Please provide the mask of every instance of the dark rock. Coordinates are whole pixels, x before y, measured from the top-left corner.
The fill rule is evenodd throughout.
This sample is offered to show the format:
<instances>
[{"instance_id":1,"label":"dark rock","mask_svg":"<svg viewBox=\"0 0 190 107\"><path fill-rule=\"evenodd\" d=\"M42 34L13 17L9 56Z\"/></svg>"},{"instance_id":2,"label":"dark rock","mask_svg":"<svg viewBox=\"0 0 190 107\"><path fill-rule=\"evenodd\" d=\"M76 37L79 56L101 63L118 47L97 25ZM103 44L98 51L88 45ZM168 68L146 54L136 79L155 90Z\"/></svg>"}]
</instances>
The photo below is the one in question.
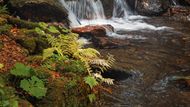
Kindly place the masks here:
<instances>
[{"instance_id":1,"label":"dark rock","mask_svg":"<svg viewBox=\"0 0 190 107\"><path fill-rule=\"evenodd\" d=\"M13 13L14 13L23 19L29 19L33 21L44 21L46 22L57 21L61 22L66 21L67 23L65 24L68 24L68 19L67 20L68 15L67 10L63 7L59 1L60 0L10 0L9 2L9 6L12 12Z\"/></svg>"},{"instance_id":2,"label":"dark rock","mask_svg":"<svg viewBox=\"0 0 190 107\"><path fill-rule=\"evenodd\" d=\"M113 10L114 6L113 8L114 4L114 0L101 0L104 8L105 16L109 18L112 17Z\"/></svg>"},{"instance_id":3,"label":"dark rock","mask_svg":"<svg viewBox=\"0 0 190 107\"><path fill-rule=\"evenodd\" d=\"M103 77L106 78L111 78L117 81L119 81L127 79L132 76L132 73L129 71L123 68L117 67L119 66L115 66L105 72L102 73Z\"/></svg>"},{"instance_id":4,"label":"dark rock","mask_svg":"<svg viewBox=\"0 0 190 107\"><path fill-rule=\"evenodd\" d=\"M136 10L139 14L144 15L149 15L147 16L156 15L160 15L164 13L170 6L170 4L169 0L138 0L136 6Z\"/></svg>"}]
</instances>

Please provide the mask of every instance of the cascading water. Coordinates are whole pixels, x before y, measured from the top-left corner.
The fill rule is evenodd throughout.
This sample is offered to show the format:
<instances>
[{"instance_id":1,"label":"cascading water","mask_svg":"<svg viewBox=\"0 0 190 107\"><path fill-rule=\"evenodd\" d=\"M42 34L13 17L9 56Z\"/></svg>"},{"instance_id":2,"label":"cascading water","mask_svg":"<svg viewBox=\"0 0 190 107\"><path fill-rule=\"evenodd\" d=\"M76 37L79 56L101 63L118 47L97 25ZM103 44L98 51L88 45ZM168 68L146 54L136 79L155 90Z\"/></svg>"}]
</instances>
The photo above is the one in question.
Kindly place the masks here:
<instances>
[{"instance_id":1,"label":"cascading water","mask_svg":"<svg viewBox=\"0 0 190 107\"><path fill-rule=\"evenodd\" d=\"M67 1L61 0L62 4L67 7L70 17L69 17L72 23L72 26L70 27L80 27L88 25L103 25L108 24L113 26L115 30L115 32L111 32L110 30L106 30L109 32L107 32L108 36L117 37L121 36L122 38L127 35L123 35L117 34L117 31L125 30L126 31L132 31L144 29L159 30L161 30L166 28L168 27L156 27L152 25L146 23L141 19L147 18L142 16L137 15L133 15L133 14L130 10L126 1L127 0L114 0L113 16L111 19L106 19L104 13L104 9L101 0L79 0ZM77 24L78 20L80 21L80 26L78 22Z\"/></svg>"},{"instance_id":2,"label":"cascading water","mask_svg":"<svg viewBox=\"0 0 190 107\"><path fill-rule=\"evenodd\" d=\"M96 0L77 0L73 1L68 1L66 2L68 6L79 19L103 19L105 18L104 11L102 4L100 0L94 1Z\"/></svg>"},{"instance_id":3,"label":"cascading water","mask_svg":"<svg viewBox=\"0 0 190 107\"><path fill-rule=\"evenodd\" d=\"M71 27L74 26L79 26L80 25L80 21L76 18L75 14L73 13L65 2L65 0L60 0L60 1L65 8L67 9L68 13L68 17L70 21L70 25Z\"/></svg>"},{"instance_id":4,"label":"cascading water","mask_svg":"<svg viewBox=\"0 0 190 107\"><path fill-rule=\"evenodd\" d=\"M114 6L113 15L114 19L116 17L122 17L126 18L131 14L132 14L130 11L130 10L127 4L124 0L114 0Z\"/></svg>"}]
</instances>

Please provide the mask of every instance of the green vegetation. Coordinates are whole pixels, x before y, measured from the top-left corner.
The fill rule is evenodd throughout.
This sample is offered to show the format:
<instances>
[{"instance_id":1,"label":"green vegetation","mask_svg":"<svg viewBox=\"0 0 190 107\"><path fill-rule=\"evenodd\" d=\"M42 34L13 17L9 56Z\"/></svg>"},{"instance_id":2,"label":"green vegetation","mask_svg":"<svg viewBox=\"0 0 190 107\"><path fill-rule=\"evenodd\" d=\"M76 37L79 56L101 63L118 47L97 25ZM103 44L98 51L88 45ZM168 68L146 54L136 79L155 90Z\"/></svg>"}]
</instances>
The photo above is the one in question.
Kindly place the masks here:
<instances>
[{"instance_id":1,"label":"green vegetation","mask_svg":"<svg viewBox=\"0 0 190 107\"><path fill-rule=\"evenodd\" d=\"M41 80L36 76L33 76L36 74L34 70L32 68L28 67L21 63L16 63L14 67L10 72L12 75L16 76L16 78L22 77L22 80L20 82L20 88L21 88L25 91L32 96L36 97L37 98L41 98L45 96L47 91L47 88L45 88L44 82Z\"/></svg>"},{"instance_id":2,"label":"green vegetation","mask_svg":"<svg viewBox=\"0 0 190 107\"><path fill-rule=\"evenodd\" d=\"M47 88L45 88L44 83L44 82L37 77L36 76L32 76L31 79L27 79L29 80L25 79L21 80L20 85L21 88L26 91L31 95L36 97L37 98L41 98L45 96L47 91Z\"/></svg>"},{"instance_id":3,"label":"green vegetation","mask_svg":"<svg viewBox=\"0 0 190 107\"><path fill-rule=\"evenodd\" d=\"M29 67L28 67L21 63L16 63L14 67L10 72L12 75L24 77L30 77L32 74L33 70Z\"/></svg>"},{"instance_id":4,"label":"green vegetation","mask_svg":"<svg viewBox=\"0 0 190 107\"><path fill-rule=\"evenodd\" d=\"M18 107L18 98L16 97L14 88L8 87L4 85L6 85L5 80L4 78L0 76L0 107Z\"/></svg>"},{"instance_id":5,"label":"green vegetation","mask_svg":"<svg viewBox=\"0 0 190 107\"><path fill-rule=\"evenodd\" d=\"M103 78L100 74L110 68L114 60L112 56L110 55L109 55L107 60L103 59L100 58L100 53L96 50L92 48L83 48L83 43L79 42L78 39L78 35L73 33L70 31L66 29L61 27L49 26L47 24L43 23L39 23L39 27L35 28L35 30L39 35L44 36L46 37L51 47L43 50L43 58L45 66L51 70L58 70L62 72L62 73L66 72L70 72L79 73L84 76L84 82L93 90L94 87L98 85L102 82L104 82L108 84L113 84L113 79L107 78ZM90 101L94 100L95 94L90 93L88 97Z\"/></svg>"},{"instance_id":6,"label":"green vegetation","mask_svg":"<svg viewBox=\"0 0 190 107\"><path fill-rule=\"evenodd\" d=\"M113 84L113 79L107 78L103 78L101 74L103 72L110 68L114 60L112 55L108 55L107 59L103 59L100 53L96 49L90 48L84 48L84 44L78 39L78 34L72 33L69 29L59 26L48 25L48 24L42 22L40 23L35 23L22 20L12 17L0 17L2 24L0 24L0 28L4 28L0 32L9 36L13 40L24 48L24 54L27 54L26 62L22 63L16 63L4 74L6 78L6 82L0 82L0 94L4 97L0 97L0 107L16 107L20 106L20 99L36 105L49 104L42 101L49 101L50 105L55 106L86 106L93 102L97 99L96 97L100 90L98 87L101 87L102 83ZM0 69L8 68L6 64L0 64ZM0 8L0 10L6 10L1 8ZM6 92L5 90L10 90Z\"/></svg>"},{"instance_id":7,"label":"green vegetation","mask_svg":"<svg viewBox=\"0 0 190 107\"><path fill-rule=\"evenodd\" d=\"M2 6L0 6L0 14L7 14L8 13L7 9L8 9L6 5Z\"/></svg>"}]
</instances>

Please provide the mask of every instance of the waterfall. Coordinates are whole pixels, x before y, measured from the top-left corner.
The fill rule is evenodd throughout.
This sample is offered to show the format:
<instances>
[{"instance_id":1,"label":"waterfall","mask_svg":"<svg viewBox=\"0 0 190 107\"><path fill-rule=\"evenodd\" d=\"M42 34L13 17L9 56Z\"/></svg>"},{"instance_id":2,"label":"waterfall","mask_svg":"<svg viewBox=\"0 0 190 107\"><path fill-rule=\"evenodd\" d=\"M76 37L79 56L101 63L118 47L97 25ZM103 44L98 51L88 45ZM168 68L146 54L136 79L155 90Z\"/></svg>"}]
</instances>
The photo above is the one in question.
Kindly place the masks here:
<instances>
[{"instance_id":1,"label":"waterfall","mask_svg":"<svg viewBox=\"0 0 190 107\"><path fill-rule=\"evenodd\" d=\"M103 6L101 1L99 0L75 0L73 1L66 1L66 3L70 9L71 10L72 10L74 14L75 14L77 18L82 19L103 19L105 18Z\"/></svg>"},{"instance_id":2,"label":"waterfall","mask_svg":"<svg viewBox=\"0 0 190 107\"><path fill-rule=\"evenodd\" d=\"M75 26L79 26L80 24L79 20L77 18L74 13L73 13L65 2L65 0L60 0L60 1L65 8L67 9L68 13L68 17L70 21L70 25L71 27Z\"/></svg>"},{"instance_id":3,"label":"waterfall","mask_svg":"<svg viewBox=\"0 0 190 107\"><path fill-rule=\"evenodd\" d=\"M132 14L127 3L126 4L125 0L114 0L114 5L113 14L113 18L120 17L126 18L131 14Z\"/></svg>"},{"instance_id":4,"label":"waterfall","mask_svg":"<svg viewBox=\"0 0 190 107\"><path fill-rule=\"evenodd\" d=\"M114 37L124 38L127 35L121 35L116 32L123 30L126 31L131 31L144 29L159 30L165 29L169 27L161 26L163 27L157 27L150 24L145 23L143 20L144 18L148 18L138 15L133 15L133 13L131 12L126 0L114 0L113 8L113 14L112 18L109 19L105 18L103 5L101 1L102 0L60 0L63 6L68 10L69 14L69 19L71 22L71 27L80 27L88 25L106 25L106 24L110 25L114 27L114 33L112 30L106 29L108 35Z\"/></svg>"}]
</instances>

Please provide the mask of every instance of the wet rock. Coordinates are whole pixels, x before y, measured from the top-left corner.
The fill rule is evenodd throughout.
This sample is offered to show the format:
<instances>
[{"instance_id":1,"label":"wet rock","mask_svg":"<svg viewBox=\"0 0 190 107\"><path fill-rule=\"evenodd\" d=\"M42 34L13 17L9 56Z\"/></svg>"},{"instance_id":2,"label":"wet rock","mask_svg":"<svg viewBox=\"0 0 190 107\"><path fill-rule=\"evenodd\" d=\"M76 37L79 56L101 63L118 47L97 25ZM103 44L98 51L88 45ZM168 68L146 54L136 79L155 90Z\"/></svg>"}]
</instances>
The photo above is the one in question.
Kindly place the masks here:
<instances>
[{"instance_id":1,"label":"wet rock","mask_svg":"<svg viewBox=\"0 0 190 107\"><path fill-rule=\"evenodd\" d=\"M12 12L12 13L16 13L16 15L17 15L23 19L29 19L33 21L43 21L47 22L56 21L62 22L65 21L67 25L69 23L67 18L68 16L67 10L62 6L59 0L10 0L9 2L9 6Z\"/></svg>"},{"instance_id":2,"label":"wet rock","mask_svg":"<svg viewBox=\"0 0 190 107\"><path fill-rule=\"evenodd\" d=\"M160 15L166 11L168 11L166 10L170 7L170 3L169 0L138 0L136 6L136 10L139 14L144 15L149 15L147 16L152 15Z\"/></svg>"},{"instance_id":3,"label":"wet rock","mask_svg":"<svg viewBox=\"0 0 190 107\"><path fill-rule=\"evenodd\" d=\"M86 38L91 39L91 40L96 47L103 48L114 48L120 46L124 44L128 44L129 43L125 41L121 41L121 39L120 39L109 37L108 36L106 32L106 30L110 29L108 30L112 31L115 29L110 25L98 25L96 26L88 26L77 28L72 29L72 32L79 34L81 37L85 37Z\"/></svg>"},{"instance_id":4,"label":"wet rock","mask_svg":"<svg viewBox=\"0 0 190 107\"><path fill-rule=\"evenodd\" d=\"M103 48L116 48L128 45L129 43L130 42L126 40L116 39L118 38L106 37L97 37L95 38L94 38L93 42L96 47Z\"/></svg>"},{"instance_id":5,"label":"wet rock","mask_svg":"<svg viewBox=\"0 0 190 107\"><path fill-rule=\"evenodd\" d=\"M88 36L93 37L106 37L106 29L109 29L113 31L115 29L110 25L100 25L92 26L88 25L90 26L86 26L78 28L74 28L73 27L72 32L77 33L81 36L83 37L87 37L88 39Z\"/></svg>"},{"instance_id":6,"label":"wet rock","mask_svg":"<svg viewBox=\"0 0 190 107\"><path fill-rule=\"evenodd\" d=\"M188 18L190 14L190 8L188 7L171 7L171 9L170 7L164 15L165 16L170 16L172 19L177 20L184 21L188 21L189 19Z\"/></svg>"}]
</instances>

